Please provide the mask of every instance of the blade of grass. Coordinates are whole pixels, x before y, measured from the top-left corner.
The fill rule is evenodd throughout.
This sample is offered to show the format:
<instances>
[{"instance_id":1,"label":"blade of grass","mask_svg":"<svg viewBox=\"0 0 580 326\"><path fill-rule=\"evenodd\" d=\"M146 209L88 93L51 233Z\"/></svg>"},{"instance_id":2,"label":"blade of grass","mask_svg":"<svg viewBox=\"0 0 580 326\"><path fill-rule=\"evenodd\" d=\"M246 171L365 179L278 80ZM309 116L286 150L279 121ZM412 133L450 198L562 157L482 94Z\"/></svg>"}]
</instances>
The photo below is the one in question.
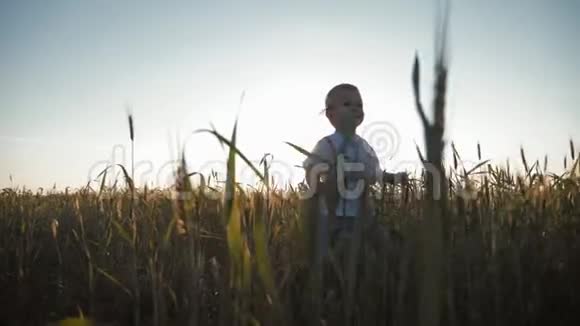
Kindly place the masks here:
<instances>
[{"instance_id":1,"label":"blade of grass","mask_svg":"<svg viewBox=\"0 0 580 326\"><path fill-rule=\"evenodd\" d=\"M194 133L209 133L213 135L218 139L220 143L225 143L230 149L234 151L234 154L236 154L248 165L260 180L260 181L264 182L264 177L258 169L254 165L231 141L227 139L218 132L214 130L204 129L194 131ZM236 122L236 126L234 129L237 127L237 120Z\"/></svg>"},{"instance_id":2,"label":"blade of grass","mask_svg":"<svg viewBox=\"0 0 580 326\"><path fill-rule=\"evenodd\" d=\"M132 294L130 290L126 287L119 281L111 275L102 269L97 266L94 266L95 270L107 279L117 286L131 297L132 297Z\"/></svg>"}]
</instances>

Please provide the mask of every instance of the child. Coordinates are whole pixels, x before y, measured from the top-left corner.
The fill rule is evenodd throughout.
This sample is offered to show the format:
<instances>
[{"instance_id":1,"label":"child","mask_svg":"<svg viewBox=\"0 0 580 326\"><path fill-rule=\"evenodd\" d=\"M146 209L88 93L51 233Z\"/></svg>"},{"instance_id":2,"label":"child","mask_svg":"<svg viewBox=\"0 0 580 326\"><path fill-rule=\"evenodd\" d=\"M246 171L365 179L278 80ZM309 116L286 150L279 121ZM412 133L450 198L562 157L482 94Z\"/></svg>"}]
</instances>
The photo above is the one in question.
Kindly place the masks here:
<instances>
[{"instance_id":1,"label":"child","mask_svg":"<svg viewBox=\"0 0 580 326\"><path fill-rule=\"evenodd\" d=\"M331 242L335 242L336 238L341 235L349 236L353 230L357 219L370 217L374 214L367 201L366 190L371 185L377 182L383 182L394 183L395 179L406 183L407 175L403 173L391 174L382 171L376 154L368 142L356 134L356 129L364 120L363 103L358 89L352 84L339 84L329 91L326 98L326 116L335 129L334 133L323 138L317 143L309 156L303 163L306 173L306 180L313 193L317 193L320 216L318 235L318 249L325 253L328 239L328 231L330 231Z\"/></svg>"}]
</instances>

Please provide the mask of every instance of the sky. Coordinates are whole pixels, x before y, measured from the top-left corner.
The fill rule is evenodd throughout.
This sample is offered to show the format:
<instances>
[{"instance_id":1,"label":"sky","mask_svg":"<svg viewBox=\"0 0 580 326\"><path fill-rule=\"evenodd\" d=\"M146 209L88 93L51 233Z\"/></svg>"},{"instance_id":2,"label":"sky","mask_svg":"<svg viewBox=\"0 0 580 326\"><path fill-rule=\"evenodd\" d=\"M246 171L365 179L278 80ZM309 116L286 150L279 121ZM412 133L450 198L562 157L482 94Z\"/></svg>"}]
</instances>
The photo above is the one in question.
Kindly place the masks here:
<instances>
[{"instance_id":1,"label":"sky","mask_svg":"<svg viewBox=\"0 0 580 326\"><path fill-rule=\"evenodd\" d=\"M110 1L16 1L0 0L0 188L11 186L73 188L85 185L110 163L131 164L127 111L134 113L136 183L167 184L180 149L184 149L190 171L224 171L227 152L211 135L192 132L212 126L228 137L237 118L239 148L253 161L259 161L266 152L273 155L272 170L277 179L298 182L302 177L301 163L304 157L283 142L289 141L310 150L320 138L334 131L321 112L327 90L343 81L359 86L367 116L358 131L376 150L385 170L418 170L415 143L423 148L423 133L412 98L411 71L415 52L421 57L423 101L429 110L433 62L436 1L419 0L345 1ZM450 62L446 141L454 141L467 166L477 164L476 143L481 142L483 158L502 165L508 158L518 162L520 145L525 148L529 161L549 156L549 169L559 172L571 138L580 146L580 41L580 0L545 1L541 0L465 0L452 2L450 29ZM254 181L252 173L241 164L238 172L249 184Z\"/></svg>"}]
</instances>

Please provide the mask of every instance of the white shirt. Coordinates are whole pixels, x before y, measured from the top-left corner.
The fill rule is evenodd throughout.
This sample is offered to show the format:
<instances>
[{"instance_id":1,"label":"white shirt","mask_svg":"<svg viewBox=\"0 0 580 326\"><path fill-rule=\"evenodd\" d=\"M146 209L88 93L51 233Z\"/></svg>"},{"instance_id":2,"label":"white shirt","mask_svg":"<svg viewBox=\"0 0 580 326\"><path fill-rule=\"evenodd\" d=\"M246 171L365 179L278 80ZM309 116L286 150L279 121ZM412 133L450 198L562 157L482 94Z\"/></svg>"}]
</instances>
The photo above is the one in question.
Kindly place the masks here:
<instances>
[{"instance_id":1,"label":"white shirt","mask_svg":"<svg viewBox=\"0 0 580 326\"><path fill-rule=\"evenodd\" d=\"M308 157L303 163L303 167L308 170L319 164L325 164L324 161L328 162L337 163L337 155L344 154L344 171L360 171L364 168L364 173L367 179L372 183L379 182L382 172L379 161L375 152L366 140L355 134L350 141L345 144L345 136L338 132L336 132L318 141L311 153L318 157ZM352 217L357 216L361 207L360 195L357 191L357 184L363 180L352 179L347 176L344 184L348 194L347 196L342 196L339 190L339 199L336 210L336 216L348 216ZM321 214L328 215L328 211L325 200L321 195L319 203ZM358 163L356 166L351 163Z\"/></svg>"}]
</instances>

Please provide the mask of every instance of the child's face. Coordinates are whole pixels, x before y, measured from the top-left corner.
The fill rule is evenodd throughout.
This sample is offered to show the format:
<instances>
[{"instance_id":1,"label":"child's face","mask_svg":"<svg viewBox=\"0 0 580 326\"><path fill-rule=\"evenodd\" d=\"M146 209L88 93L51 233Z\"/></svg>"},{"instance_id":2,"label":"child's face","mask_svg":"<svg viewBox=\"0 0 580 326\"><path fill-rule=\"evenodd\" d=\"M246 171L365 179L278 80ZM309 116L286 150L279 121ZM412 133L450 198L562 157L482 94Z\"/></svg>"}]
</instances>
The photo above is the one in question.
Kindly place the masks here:
<instances>
[{"instance_id":1,"label":"child's face","mask_svg":"<svg viewBox=\"0 0 580 326\"><path fill-rule=\"evenodd\" d=\"M364 119L363 103L360 94L357 90L343 89L336 93L331 100L330 105L326 112L327 117L335 128L339 131L353 133L362 122Z\"/></svg>"}]
</instances>

